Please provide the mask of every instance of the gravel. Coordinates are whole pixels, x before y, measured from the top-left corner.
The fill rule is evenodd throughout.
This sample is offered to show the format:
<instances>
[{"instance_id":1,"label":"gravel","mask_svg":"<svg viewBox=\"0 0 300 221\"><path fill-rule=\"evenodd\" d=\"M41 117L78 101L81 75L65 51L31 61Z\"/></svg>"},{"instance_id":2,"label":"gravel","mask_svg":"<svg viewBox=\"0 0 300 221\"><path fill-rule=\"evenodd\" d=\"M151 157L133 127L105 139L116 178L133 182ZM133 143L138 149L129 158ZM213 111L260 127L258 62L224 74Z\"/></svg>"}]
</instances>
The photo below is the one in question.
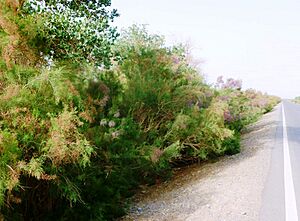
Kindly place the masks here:
<instances>
[{"instance_id":1,"label":"gravel","mask_svg":"<svg viewBox=\"0 0 300 221\"><path fill-rule=\"evenodd\" d=\"M233 156L226 156L214 163L207 163L198 165L194 165L187 168L177 170L171 180L162 184L146 188L141 193L136 195L134 202L129 214L121 219L124 221L133 220L166 221L170 220L175 221L185 220L190 221L250 221L259 220L259 215L262 199L262 194L269 168L271 159L271 149L274 144L275 133L279 116L279 107L277 106L274 111L265 115L256 123L250 126L246 129L242 138L242 149L241 153Z\"/></svg>"}]
</instances>

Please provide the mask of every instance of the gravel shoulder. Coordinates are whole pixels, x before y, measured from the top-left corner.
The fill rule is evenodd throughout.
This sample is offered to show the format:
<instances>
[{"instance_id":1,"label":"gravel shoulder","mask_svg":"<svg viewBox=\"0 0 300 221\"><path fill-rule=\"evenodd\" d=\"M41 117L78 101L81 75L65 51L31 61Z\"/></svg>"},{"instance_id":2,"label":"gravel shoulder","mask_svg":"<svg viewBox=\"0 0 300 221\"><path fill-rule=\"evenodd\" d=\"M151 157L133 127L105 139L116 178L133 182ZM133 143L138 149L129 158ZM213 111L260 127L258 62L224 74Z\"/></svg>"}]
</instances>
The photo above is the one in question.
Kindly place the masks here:
<instances>
[{"instance_id":1,"label":"gravel shoulder","mask_svg":"<svg viewBox=\"0 0 300 221\"><path fill-rule=\"evenodd\" d=\"M217 221L252 221L259 220L260 209L262 206L262 197L265 184L270 166L271 158L271 150L274 145L276 130L280 115L279 105L273 111L265 115L256 123L248 127L242 137L242 149L241 153L233 156L227 156L222 158L215 163L207 163L200 165L195 165L176 171L174 176L170 181L154 186L147 188L135 197L135 201L130 214L123 218L124 221L131 220L157 221L168 220L176 221L185 220L190 221L194 220Z\"/></svg>"}]
</instances>

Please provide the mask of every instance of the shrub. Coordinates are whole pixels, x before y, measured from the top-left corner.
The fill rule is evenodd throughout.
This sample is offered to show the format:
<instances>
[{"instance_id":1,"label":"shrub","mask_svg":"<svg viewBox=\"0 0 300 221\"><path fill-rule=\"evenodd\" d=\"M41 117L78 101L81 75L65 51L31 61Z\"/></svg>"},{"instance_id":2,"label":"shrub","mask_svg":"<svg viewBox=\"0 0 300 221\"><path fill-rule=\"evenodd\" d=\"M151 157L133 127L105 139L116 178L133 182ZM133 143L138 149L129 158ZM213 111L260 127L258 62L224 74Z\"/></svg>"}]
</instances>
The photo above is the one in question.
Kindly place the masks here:
<instances>
[{"instance_id":1,"label":"shrub","mask_svg":"<svg viewBox=\"0 0 300 221\"><path fill-rule=\"evenodd\" d=\"M27 1L21 14L12 18L10 13L0 32L2 57L0 61L1 74L0 79L0 201L1 211L6 219L18 220L22 219L51 220L75 219L80 220L109 220L124 214L128 197L132 196L140 185L158 183L170 176L172 165L196 159L204 160L225 154L233 154L239 152L239 137L241 129L275 104L277 99L269 100L268 96L252 91L241 91L241 85L232 79L225 82L225 87L213 88L206 84L200 74L189 64L185 48L181 46L166 47L162 37L149 34L144 27L134 26L124 33L111 50L115 35L108 25L116 14L105 10L111 1L91 1L95 5L80 1L60 1L48 2ZM94 19L79 39L73 41L81 30L73 28L80 23L86 23L87 15ZM53 49L53 60L47 60L48 64L38 61L41 51L50 55ZM103 19L100 23L96 23L93 9L102 11ZM109 69L99 68L111 61L111 53L115 54L113 65ZM94 33L88 33L94 28L101 32L100 39L93 39ZM91 45L97 41L98 52L91 51ZM75 17L87 12L82 21L76 21ZM67 34L61 31L68 25ZM38 27L42 27L42 33L37 33ZM39 45L43 40L47 41L44 46ZM66 7L66 11L61 11L62 4ZM27 62L20 59L26 55ZM41 8L35 7L42 2ZM71 18L67 21L61 21L65 18ZM18 39L17 44L11 39ZM3 53L9 49L11 53Z\"/></svg>"},{"instance_id":2,"label":"shrub","mask_svg":"<svg viewBox=\"0 0 300 221\"><path fill-rule=\"evenodd\" d=\"M296 103L300 103L300 97L295 97L293 101Z\"/></svg>"}]
</instances>

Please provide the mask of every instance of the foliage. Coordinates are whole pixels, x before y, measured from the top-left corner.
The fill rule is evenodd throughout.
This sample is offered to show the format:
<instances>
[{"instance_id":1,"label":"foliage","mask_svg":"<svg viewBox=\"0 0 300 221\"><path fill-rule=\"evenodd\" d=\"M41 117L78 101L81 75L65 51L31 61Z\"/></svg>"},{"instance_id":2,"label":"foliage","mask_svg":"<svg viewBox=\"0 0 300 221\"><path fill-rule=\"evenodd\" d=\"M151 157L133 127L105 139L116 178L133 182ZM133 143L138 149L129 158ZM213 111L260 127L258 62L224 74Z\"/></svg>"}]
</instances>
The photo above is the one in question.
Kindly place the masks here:
<instances>
[{"instance_id":1,"label":"foliage","mask_svg":"<svg viewBox=\"0 0 300 221\"><path fill-rule=\"evenodd\" d=\"M293 102L298 103L300 103L300 97L298 96L299 97L295 97L293 100Z\"/></svg>"},{"instance_id":2,"label":"foliage","mask_svg":"<svg viewBox=\"0 0 300 221\"><path fill-rule=\"evenodd\" d=\"M111 0L90 1L56 0L52 1L38 0L26 0L23 5L22 10L22 15L32 23L36 19L39 23L34 30L27 33L31 43L46 55L56 59L71 59L81 63L82 61L96 64L97 66L110 65L110 60L112 56L111 48L118 34L115 28L111 27L111 23L118 14L114 8L111 12L108 8L111 4ZM24 33L29 30L24 29Z\"/></svg>"},{"instance_id":3,"label":"foliage","mask_svg":"<svg viewBox=\"0 0 300 221\"><path fill-rule=\"evenodd\" d=\"M241 83L231 79L222 83L220 78L218 87L214 88L206 84L201 75L189 64L186 49L181 46L166 47L162 37L148 33L145 27L134 26L123 33L113 47L114 61L109 70L98 67L111 62L111 48L116 35L109 25L116 12L109 13L106 8L110 5L110 1L41 1L27 1L16 19L7 19L1 23L0 40L1 52L10 50L14 53L2 53L0 60L0 198L1 212L6 220L71 220L110 220L124 214L128 197L132 196L140 185L146 185L158 183L170 176L173 165L196 159L205 160L226 154L236 154L239 150L240 131L246 125L252 122L265 112L270 111L279 100L252 90L242 91ZM20 55L44 53L54 57L52 61L50 56L47 64L43 65L35 61L35 55L26 63L14 56L15 52ZM98 29L96 40L94 33L90 33L90 29ZM98 53L90 48L95 42ZM18 44L11 40L17 38ZM101 13L100 19L94 19ZM89 60L88 64L80 61ZM67 33L62 32L66 27ZM81 38L75 37L80 33Z\"/></svg>"},{"instance_id":4,"label":"foliage","mask_svg":"<svg viewBox=\"0 0 300 221\"><path fill-rule=\"evenodd\" d=\"M1 141L1 181L2 191L1 198L6 195L5 204L9 205L15 203L21 202L23 194L35 199L35 202L28 202L20 205L24 219L32 214L28 211L24 211L24 206L30 206L37 211L40 203L39 199L39 195L46 191L44 185L52 185L57 188L60 193L71 202L75 202L80 201L80 196L73 183L66 179L65 175L68 169L73 165L78 165L81 169L89 165L93 147L81 131L84 123L80 117L81 112L77 111L74 105L75 101L79 99L74 84L70 81L71 76L67 77L65 71L61 70L45 71L39 74L35 72L27 73L29 78L19 79L3 78L1 82L6 86L2 88L0 97L1 97L0 107L1 111L1 127L0 131ZM52 201L50 191L48 194L46 202ZM14 76L18 77L20 73L16 72ZM70 92L72 86L74 90L72 95ZM33 190L41 192L38 195ZM24 186L29 189L25 191Z\"/></svg>"}]
</instances>

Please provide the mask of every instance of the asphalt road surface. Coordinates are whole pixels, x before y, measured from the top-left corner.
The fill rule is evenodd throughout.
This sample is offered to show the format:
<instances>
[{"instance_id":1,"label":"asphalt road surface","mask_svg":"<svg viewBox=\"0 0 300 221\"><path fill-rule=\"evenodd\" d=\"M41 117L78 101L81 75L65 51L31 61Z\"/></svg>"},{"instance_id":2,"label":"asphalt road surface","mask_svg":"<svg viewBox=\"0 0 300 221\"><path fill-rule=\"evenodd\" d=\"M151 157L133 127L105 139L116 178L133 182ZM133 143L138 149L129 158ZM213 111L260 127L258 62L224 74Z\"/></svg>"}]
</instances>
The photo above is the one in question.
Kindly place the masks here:
<instances>
[{"instance_id":1,"label":"asphalt road surface","mask_svg":"<svg viewBox=\"0 0 300 221\"><path fill-rule=\"evenodd\" d=\"M283 101L281 105L281 111L280 116L275 137L275 144L272 150L272 155L269 173L267 177L267 181L264 190L263 201L261 213L261 221L299 221L298 214L300 215L300 105L287 101Z\"/></svg>"}]
</instances>

